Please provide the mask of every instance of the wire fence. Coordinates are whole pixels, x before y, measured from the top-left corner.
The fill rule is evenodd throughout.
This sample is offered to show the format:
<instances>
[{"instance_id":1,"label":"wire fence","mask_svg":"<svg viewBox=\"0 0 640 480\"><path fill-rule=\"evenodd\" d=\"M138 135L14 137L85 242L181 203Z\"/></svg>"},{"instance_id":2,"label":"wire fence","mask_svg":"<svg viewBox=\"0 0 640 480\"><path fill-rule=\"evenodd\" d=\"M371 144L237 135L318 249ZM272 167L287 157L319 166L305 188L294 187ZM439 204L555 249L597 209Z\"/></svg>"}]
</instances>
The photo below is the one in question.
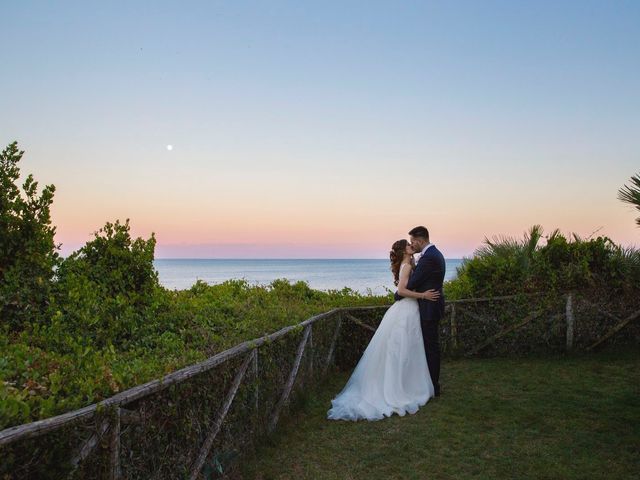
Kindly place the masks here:
<instances>
[{"instance_id":1,"label":"wire fence","mask_svg":"<svg viewBox=\"0 0 640 480\"><path fill-rule=\"evenodd\" d=\"M241 343L202 362L179 370L164 377L119 393L99 403L54 417L0 431L0 479L90 478L95 479L197 479L220 478L232 471L243 455L273 431L293 400L310 387L318 385L333 369L352 369L373 335L388 306L335 309L261 338ZM451 301L447 303L444 318L440 320L441 348L444 356L487 356L592 350L605 343L640 343L640 298L611 299L575 294L562 295L524 295Z\"/></svg>"}]
</instances>

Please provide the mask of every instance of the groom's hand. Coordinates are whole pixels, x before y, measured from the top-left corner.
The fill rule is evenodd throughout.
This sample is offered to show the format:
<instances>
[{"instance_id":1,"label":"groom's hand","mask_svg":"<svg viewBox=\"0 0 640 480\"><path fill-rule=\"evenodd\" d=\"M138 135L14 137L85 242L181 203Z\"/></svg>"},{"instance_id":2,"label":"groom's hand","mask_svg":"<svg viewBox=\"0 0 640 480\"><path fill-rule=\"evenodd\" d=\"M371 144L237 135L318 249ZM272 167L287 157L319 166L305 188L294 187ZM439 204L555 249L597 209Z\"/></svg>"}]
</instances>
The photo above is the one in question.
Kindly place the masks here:
<instances>
[{"instance_id":1,"label":"groom's hand","mask_svg":"<svg viewBox=\"0 0 640 480\"><path fill-rule=\"evenodd\" d=\"M398 301L402 299L403 298L397 291L394 293L394 297L395 301Z\"/></svg>"}]
</instances>

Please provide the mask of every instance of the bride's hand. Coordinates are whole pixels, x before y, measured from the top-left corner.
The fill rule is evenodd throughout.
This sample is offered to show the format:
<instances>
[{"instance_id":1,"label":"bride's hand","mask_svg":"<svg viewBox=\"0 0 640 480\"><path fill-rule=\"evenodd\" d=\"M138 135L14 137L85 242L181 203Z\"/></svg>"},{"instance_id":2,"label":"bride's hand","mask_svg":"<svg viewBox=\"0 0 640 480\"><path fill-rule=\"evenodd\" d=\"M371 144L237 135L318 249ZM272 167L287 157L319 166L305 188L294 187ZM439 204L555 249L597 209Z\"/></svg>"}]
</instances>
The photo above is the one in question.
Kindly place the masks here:
<instances>
[{"instance_id":1,"label":"bride's hand","mask_svg":"<svg viewBox=\"0 0 640 480\"><path fill-rule=\"evenodd\" d=\"M426 291L422 294L424 299L432 301L435 301L439 299L440 295L440 293L436 290L432 289Z\"/></svg>"}]
</instances>

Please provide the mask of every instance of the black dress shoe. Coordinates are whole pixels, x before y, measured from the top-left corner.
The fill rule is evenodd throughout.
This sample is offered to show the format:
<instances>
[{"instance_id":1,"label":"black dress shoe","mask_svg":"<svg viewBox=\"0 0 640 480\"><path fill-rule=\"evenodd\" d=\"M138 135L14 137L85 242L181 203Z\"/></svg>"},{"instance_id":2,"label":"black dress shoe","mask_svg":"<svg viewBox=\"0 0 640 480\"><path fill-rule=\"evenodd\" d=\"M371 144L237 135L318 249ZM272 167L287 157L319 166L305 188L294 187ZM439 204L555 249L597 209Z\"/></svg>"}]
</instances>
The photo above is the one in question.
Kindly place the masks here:
<instances>
[{"instance_id":1,"label":"black dress shoe","mask_svg":"<svg viewBox=\"0 0 640 480\"><path fill-rule=\"evenodd\" d=\"M439 397L441 392L440 386L439 385L434 387L434 395L435 397Z\"/></svg>"}]
</instances>

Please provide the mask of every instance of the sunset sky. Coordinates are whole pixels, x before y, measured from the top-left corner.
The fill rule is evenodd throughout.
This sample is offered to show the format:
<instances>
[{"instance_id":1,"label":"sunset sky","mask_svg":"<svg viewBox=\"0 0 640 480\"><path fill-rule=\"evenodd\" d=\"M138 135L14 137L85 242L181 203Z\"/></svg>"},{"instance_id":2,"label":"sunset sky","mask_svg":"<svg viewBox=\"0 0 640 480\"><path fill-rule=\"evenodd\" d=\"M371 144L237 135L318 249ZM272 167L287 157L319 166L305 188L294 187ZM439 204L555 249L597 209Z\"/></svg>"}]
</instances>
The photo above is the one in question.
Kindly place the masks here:
<instances>
[{"instance_id":1,"label":"sunset sky","mask_svg":"<svg viewBox=\"0 0 640 480\"><path fill-rule=\"evenodd\" d=\"M640 170L640 1L470 1L412 2L188 1L176 2L2 2L0 38L0 144L17 140L24 151L22 174L33 173L40 184L57 186L52 212L64 256L82 245L107 221L130 218L133 235L147 237L154 231L158 242L156 257L225 258L385 258L390 244L420 223L429 227L434 241L449 259L470 255L487 236L520 235L534 224L586 237L597 231L626 246L640 244L635 210L616 199L617 190Z\"/></svg>"}]
</instances>

